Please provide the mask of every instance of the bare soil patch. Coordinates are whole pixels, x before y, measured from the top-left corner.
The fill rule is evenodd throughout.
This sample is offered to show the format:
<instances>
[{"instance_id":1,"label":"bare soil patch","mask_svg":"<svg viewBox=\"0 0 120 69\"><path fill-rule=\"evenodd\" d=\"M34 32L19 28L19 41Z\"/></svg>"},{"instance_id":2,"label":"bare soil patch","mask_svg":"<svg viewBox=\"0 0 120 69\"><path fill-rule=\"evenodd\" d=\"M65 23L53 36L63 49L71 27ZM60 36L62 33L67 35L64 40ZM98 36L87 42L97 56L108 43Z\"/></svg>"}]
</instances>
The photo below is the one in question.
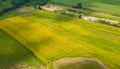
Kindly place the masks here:
<instances>
[{"instance_id":1,"label":"bare soil patch","mask_svg":"<svg viewBox=\"0 0 120 69\"><path fill-rule=\"evenodd\" d=\"M94 59L87 58L83 58L79 57L81 58L66 58L58 60L55 61L53 65L54 65L54 69L110 69L108 67L101 63L101 62Z\"/></svg>"}]
</instances>

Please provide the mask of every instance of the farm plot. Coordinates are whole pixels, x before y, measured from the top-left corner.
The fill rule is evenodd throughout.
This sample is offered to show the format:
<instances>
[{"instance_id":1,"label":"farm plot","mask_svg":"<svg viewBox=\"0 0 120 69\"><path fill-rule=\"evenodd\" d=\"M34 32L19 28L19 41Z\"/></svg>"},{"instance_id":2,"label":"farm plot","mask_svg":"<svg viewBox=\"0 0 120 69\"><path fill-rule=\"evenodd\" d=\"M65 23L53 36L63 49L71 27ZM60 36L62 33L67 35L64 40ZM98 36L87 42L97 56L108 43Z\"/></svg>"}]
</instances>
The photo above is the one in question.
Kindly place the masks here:
<instances>
[{"instance_id":1,"label":"farm plot","mask_svg":"<svg viewBox=\"0 0 120 69\"><path fill-rule=\"evenodd\" d=\"M58 4L70 6L75 6L79 3L82 3L83 7L89 9L100 11L106 12L118 15L120 15L120 13L117 12L120 12L120 8L119 10L120 6L120 3L119 5L120 1L120 0L106 0L108 1L104 0L93 0L95 1L91 0L73 0L75 1L69 0L51 0L53 3ZM112 11L111 12L111 10L112 10Z\"/></svg>"},{"instance_id":2,"label":"farm plot","mask_svg":"<svg viewBox=\"0 0 120 69\"><path fill-rule=\"evenodd\" d=\"M29 50L21 44L16 40L9 35L7 33L0 29L0 69L34 69L32 68L38 69L43 66L43 63Z\"/></svg>"},{"instance_id":3,"label":"farm plot","mask_svg":"<svg viewBox=\"0 0 120 69\"><path fill-rule=\"evenodd\" d=\"M101 61L102 62L111 69L119 69L120 67L120 44L120 29L118 28L113 27L105 25L99 24L94 24L94 23L76 19L65 16L59 14L55 14L50 12L44 11L37 11L31 14L28 14L14 17L3 20L1 22L0 28L5 31L13 37L30 50L40 59L44 62L49 65L50 64L54 61L61 58L68 57L80 57L95 58Z\"/></svg>"}]
</instances>

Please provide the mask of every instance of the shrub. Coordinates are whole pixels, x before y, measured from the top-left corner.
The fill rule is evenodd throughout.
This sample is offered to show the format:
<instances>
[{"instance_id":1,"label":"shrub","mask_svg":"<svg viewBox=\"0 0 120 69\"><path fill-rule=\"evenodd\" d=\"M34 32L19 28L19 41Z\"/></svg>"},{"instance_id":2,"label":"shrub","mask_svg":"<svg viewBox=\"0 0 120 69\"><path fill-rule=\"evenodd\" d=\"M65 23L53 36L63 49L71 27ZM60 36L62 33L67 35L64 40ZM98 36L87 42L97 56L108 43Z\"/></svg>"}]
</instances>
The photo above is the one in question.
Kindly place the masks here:
<instances>
[{"instance_id":1,"label":"shrub","mask_svg":"<svg viewBox=\"0 0 120 69\"><path fill-rule=\"evenodd\" d=\"M76 17L75 16L74 14L67 13L64 11L60 11L60 14L65 15L72 17Z\"/></svg>"},{"instance_id":2,"label":"shrub","mask_svg":"<svg viewBox=\"0 0 120 69\"><path fill-rule=\"evenodd\" d=\"M96 21L96 22L109 25L120 28L120 23L118 24L111 24L111 23L104 20L100 20Z\"/></svg>"},{"instance_id":3,"label":"shrub","mask_svg":"<svg viewBox=\"0 0 120 69\"><path fill-rule=\"evenodd\" d=\"M83 12L84 11L72 9L67 9L68 11L78 13L82 14Z\"/></svg>"},{"instance_id":4,"label":"shrub","mask_svg":"<svg viewBox=\"0 0 120 69\"><path fill-rule=\"evenodd\" d=\"M76 12L76 10L72 9L67 9L67 10L72 12Z\"/></svg>"},{"instance_id":5,"label":"shrub","mask_svg":"<svg viewBox=\"0 0 120 69\"><path fill-rule=\"evenodd\" d=\"M76 8L81 9L82 7L82 3L78 3L75 7L74 5L73 8Z\"/></svg>"},{"instance_id":6,"label":"shrub","mask_svg":"<svg viewBox=\"0 0 120 69\"><path fill-rule=\"evenodd\" d=\"M109 24L111 23L104 21L106 20L100 20L96 21L96 22L104 24Z\"/></svg>"}]
</instances>

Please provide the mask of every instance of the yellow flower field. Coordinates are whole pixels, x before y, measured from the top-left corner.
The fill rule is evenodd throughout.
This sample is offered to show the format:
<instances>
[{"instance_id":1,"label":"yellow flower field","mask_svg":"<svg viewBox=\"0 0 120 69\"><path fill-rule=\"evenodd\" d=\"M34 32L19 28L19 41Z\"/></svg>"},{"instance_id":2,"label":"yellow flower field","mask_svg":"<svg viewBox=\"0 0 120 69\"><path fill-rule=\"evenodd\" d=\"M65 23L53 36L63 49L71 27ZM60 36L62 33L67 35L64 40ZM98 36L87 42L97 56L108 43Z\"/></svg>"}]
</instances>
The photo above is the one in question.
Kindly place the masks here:
<instances>
[{"instance_id":1,"label":"yellow flower field","mask_svg":"<svg viewBox=\"0 0 120 69\"><path fill-rule=\"evenodd\" d=\"M47 64L48 64L48 66L56 60L65 57L81 57L94 58L101 61L102 62L111 69L115 69L113 68L119 69L120 67L120 28L116 28L114 27L101 24L97 24L90 22L89 22L82 20L76 19L58 14L50 13L52 12L42 11L37 11L31 14L26 14L18 16L17 16L0 21L0 28L7 32L10 35L17 40L26 47L30 50L40 59Z\"/></svg>"}]
</instances>

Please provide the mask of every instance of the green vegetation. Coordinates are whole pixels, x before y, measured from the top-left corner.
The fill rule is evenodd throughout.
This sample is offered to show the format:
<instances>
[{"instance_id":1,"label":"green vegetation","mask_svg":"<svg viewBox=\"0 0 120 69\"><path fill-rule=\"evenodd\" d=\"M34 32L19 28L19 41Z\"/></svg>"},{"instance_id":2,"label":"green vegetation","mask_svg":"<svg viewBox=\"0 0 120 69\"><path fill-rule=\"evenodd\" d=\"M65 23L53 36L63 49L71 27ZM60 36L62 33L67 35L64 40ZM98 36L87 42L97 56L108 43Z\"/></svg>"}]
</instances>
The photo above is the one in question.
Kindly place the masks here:
<instances>
[{"instance_id":1,"label":"green vegetation","mask_svg":"<svg viewBox=\"0 0 120 69\"><path fill-rule=\"evenodd\" d=\"M120 1L120 0L73 0L75 1L69 0L51 0L51 2L55 4L59 4L67 6L72 6L70 7L75 6L79 3L82 3L83 8L85 8L93 10L106 12L120 16L120 13L117 12L120 12L120 8L119 10L120 6L120 3L119 5Z\"/></svg>"},{"instance_id":2,"label":"green vegetation","mask_svg":"<svg viewBox=\"0 0 120 69\"><path fill-rule=\"evenodd\" d=\"M110 26L88 22L86 21L73 18L62 15L49 12L45 11L35 11L29 14L23 14L19 16L16 16L6 19L0 21L0 28L6 32L30 50L40 59L50 67L52 68L51 64L56 60L61 58L68 57L80 57L95 58L101 61L102 62L111 69L120 69L120 65L119 67L120 61L119 59L120 55L120 29Z\"/></svg>"},{"instance_id":3,"label":"green vegetation","mask_svg":"<svg viewBox=\"0 0 120 69\"><path fill-rule=\"evenodd\" d=\"M106 13L93 11L81 9L68 8L66 8L67 10L73 12L81 14L88 16L94 16L95 17L107 19L120 21L120 17L109 14Z\"/></svg>"},{"instance_id":4,"label":"green vegetation","mask_svg":"<svg viewBox=\"0 0 120 69\"><path fill-rule=\"evenodd\" d=\"M94 63L94 64L90 62L85 62L87 63L76 63L68 64L64 64L64 66L62 66L59 68L57 69L105 69L103 68L98 65Z\"/></svg>"},{"instance_id":5,"label":"green vegetation","mask_svg":"<svg viewBox=\"0 0 120 69\"><path fill-rule=\"evenodd\" d=\"M94 58L101 62L105 65L111 69L120 69L120 30L119 26L115 24L111 24L108 22L104 20L98 20L99 23L94 23L78 19L72 18L76 15L80 15L80 17L83 15L88 16L92 16L107 19L120 21L120 12L119 14L120 10L120 0L73 0L75 1L70 0L0 0L0 69L19 69L23 68L38 69L41 67L41 69L46 68L47 65L49 69L54 69L55 66L53 65L56 60L67 57L77 57L90 58ZM86 61L86 63L62 64L64 65L59 68L62 69L74 69L75 67L81 69L89 69L87 68L94 69L101 69L101 66L97 66L96 62L92 62ZM55 11L56 13L57 14L42 10L38 10L38 9L42 9L41 6L46 5L48 1L49 1L49 5L58 5L63 8L61 9L63 10ZM116 27L109 26L104 24L114 25ZM56 7L51 7L53 8L48 8L51 10L55 8ZM66 13L66 10L69 12L71 13ZM18 8L21 7L23 8Z\"/></svg>"},{"instance_id":6,"label":"green vegetation","mask_svg":"<svg viewBox=\"0 0 120 69\"><path fill-rule=\"evenodd\" d=\"M30 1L31 0L0 0L0 14L1 14L10 10L13 9L17 8L21 6Z\"/></svg>"},{"instance_id":7,"label":"green vegetation","mask_svg":"<svg viewBox=\"0 0 120 69\"><path fill-rule=\"evenodd\" d=\"M26 4L26 5L33 5L33 6L36 6L36 5L45 5L47 3L47 0L0 0L0 14L4 13L4 12L8 12L9 10L12 10L25 5ZM26 4L27 3L27 4Z\"/></svg>"},{"instance_id":8,"label":"green vegetation","mask_svg":"<svg viewBox=\"0 0 120 69\"><path fill-rule=\"evenodd\" d=\"M58 60L57 59L54 63L54 68L57 69L109 69L107 67L97 60L88 58L83 58L77 57L79 58L65 58Z\"/></svg>"},{"instance_id":9,"label":"green vegetation","mask_svg":"<svg viewBox=\"0 0 120 69\"><path fill-rule=\"evenodd\" d=\"M0 20L1 20L12 17L24 14L28 14L33 13L31 12L38 10L32 7L34 6L23 6L25 7L17 8L17 9L12 11L12 10L7 13L1 14L0 17L1 19Z\"/></svg>"},{"instance_id":10,"label":"green vegetation","mask_svg":"<svg viewBox=\"0 0 120 69\"><path fill-rule=\"evenodd\" d=\"M106 22L105 20L99 20L95 22L105 24L109 25L120 28L120 26L116 24L110 24L110 22Z\"/></svg>"},{"instance_id":11,"label":"green vegetation","mask_svg":"<svg viewBox=\"0 0 120 69\"><path fill-rule=\"evenodd\" d=\"M74 5L73 8L76 8L81 9L82 7L82 3L78 3L75 7Z\"/></svg>"},{"instance_id":12,"label":"green vegetation","mask_svg":"<svg viewBox=\"0 0 120 69\"><path fill-rule=\"evenodd\" d=\"M35 57L34 54L26 48L16 40L12 38L12 37L2 30L0 28L0 69L17 69L26 68L30 68L34 69L32 68L39 69L39 67L44 63L40 63L42 62L37 58L36 59L36 55Z\"/></svg>"}]
</instances>

